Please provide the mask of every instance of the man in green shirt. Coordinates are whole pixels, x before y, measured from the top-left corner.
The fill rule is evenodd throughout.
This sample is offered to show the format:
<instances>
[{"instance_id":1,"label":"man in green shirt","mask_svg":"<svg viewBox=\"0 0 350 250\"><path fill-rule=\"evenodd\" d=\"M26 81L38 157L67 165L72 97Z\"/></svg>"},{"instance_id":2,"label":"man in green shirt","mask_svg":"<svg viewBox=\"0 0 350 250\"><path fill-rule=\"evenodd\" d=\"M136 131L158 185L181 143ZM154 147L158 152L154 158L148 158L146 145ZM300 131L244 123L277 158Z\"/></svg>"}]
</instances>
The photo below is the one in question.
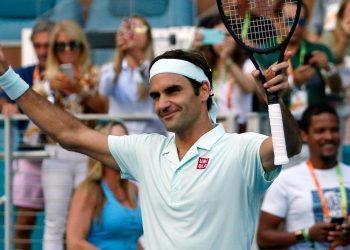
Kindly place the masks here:
<instances>
[{"instance_id":1,"label":"man in green shirt","mask_svg":"<svg viewBox=\"0 0 350 250\"><path fill-rule=\"evenodd\" d=\"M294 115L299 116L309 105L327 102L326 89L328 85L333 94L339 92L341 88L341 79L334 65L334 58L329 48L324 45L309 42L305 38L306 19L310 16L306 5L302 2L302 7L298 24L292 37L287 47L287 51L291 51L293 56L290 61L290 66L288 70L289 80L291 88L290 94L285 96L285 101ZM272 64L278 60L278 53L259 56L259 62L263 67ZM254 111L263 111L261 103L253 106ZM283 3L281 11L283 12L288 10L288 5L293 3ZM290 23L286 20L286 25L293 25ZM275 15L278 15L279 11L277 9Z\"/></svg>"}]
</instances>

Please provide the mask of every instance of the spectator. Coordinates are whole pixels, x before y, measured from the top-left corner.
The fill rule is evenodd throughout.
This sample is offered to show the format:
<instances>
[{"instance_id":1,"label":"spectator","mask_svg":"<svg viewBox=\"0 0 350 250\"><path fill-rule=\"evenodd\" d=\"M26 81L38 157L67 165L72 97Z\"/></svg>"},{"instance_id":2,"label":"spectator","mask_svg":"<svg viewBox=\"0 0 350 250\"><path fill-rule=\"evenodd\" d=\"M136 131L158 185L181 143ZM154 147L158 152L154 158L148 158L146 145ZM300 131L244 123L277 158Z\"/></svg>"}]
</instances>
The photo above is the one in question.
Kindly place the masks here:
<instances>
[{"instance_id":1,"label":"spectator","mask_svg":"<svg viewBox=\"0 0 350 250\"><path fill-rule=\"evenodd\" d=\"M52 33L49 50L47 69L48 87L51 91L47 98L57 106L71 113L104 112L104 107L97 93L97 77L95 72L90 63L90 49L85 35L81 27L75 22L65 20L57 23ZM68 151L54 143L47 146L49 148L56 151L56 158L44 160L42 170L43 186L45 201L45 218L44 241L44 250L59 250L63 249L63 238L65 230L67 213L70 200L73 190L86 177L87 161L87 157L84 155ZM72 69L71 73L64 73L60 71L60 64L70 64Z\"/></svg>"},{"instance_id":2,"label":"spectator","mask_svg":"<svg viewBox=\"0 0 350 250\"><path fill-rule=\"evenodd\" d=\"M332 51L335 57L336 64L341 65L345 63L350 64L350 47L349 43L350 39L350 0L344 0L341 4L338 12L336 16L336 23L335 27L333 31L328 33L328 35L324 37L323 41L327 44ZM349 60L349 62L346 61Z\"/></svg>"},{"instance_id":3,"label":"spectator","mask_svg":"<svg viewBox=\"0 0 350 250\"><path fill-rule=\"evenodd\" d=\"M308 38L311 42L315 43L319 43L323 40L323 36L331 32L335 28L336 24L336 16L339 9L340 5L344 0L314 0L313 5L312 12L308 28Z\"/></svg>"},{"instance_id":4,"label":"spectator","mask_svg":"<svg viewBox=\"0 0 350 250\"><path fill-rule=\"evenodd\" d=\"M208 17L203 21L205 24L204 28L216 29L224 33L223 41L213 44L207 45L203 44L203 34L201 34L201 29L197 32L193 46L198 48L205 56L213 72L213 79L214 97L218 104L219 114L224 115L230 114L235 114L237 119L238 127L239 132L246 132L246 114L252 111L252 94L255 90L255 85L254 80L250 73L255 69L251 61L246 59L247 58L242 50L230 35L224 25L220 16L216 15Z\"/></svg>"},{"instance_id":5,"label":"spectator","mask_svg":"<svg viewBox=\"0 0 350 250\"><path fill-rule=\"evenodd\" d=\"M308 146L310 155L308 160L294 167L283 170L280 176L271 186L267 192L262 206L257 238L258 244L261 248L274 249L286 248L295 249L331 249L337 245L347 245L347 250L350 246L349 217L350 202L346 195L350 189L350 167L337 161L338 151L340 145L339 118L333 107L323 104L309 106L303 114L301 121L301 137ZM345 221L342 226L332 222L332 218ZM280 230L279 225L284 221L286 230Z\"/></svg>"},{"instance_id":6,"label":"spectator","mask_svg":"<svg viewBox=\"0 0 350 250\"><path fill-rule=\"evenodd\" d=\"M329 87L332 93L339 93L341 89L341 80L337 70L334 64L334 58L329 48L324 45L309 42L304 38L306 22L308 18L308 10L306 5L302 1L302 7L298 24L287 47L287 51L291 51L293 55L290 62L290 66L288 70L289 77L289 81L292 90L286 101L289 105L292 112L296 117L300 117L301 113L305 110L308 105L328 102L326 91L326 87ZM278 16L279 11L287 12L291 4L289 1L281 0L283 2L281 10L275 9L275 15ZM277 59L272 56L263 58L267 61L271 64Z\"/></svg>"},{"instance_id":7,"label":"spectator","mask_svg":"<svg viewBox=\"0 0 350 250\"><path fill-rule=\"evenodd\" d=\"M344 130L343 145L343 159L345 163L350 164L350 114L349 110L350 96L350 0L344 0L339 9L337 16L337 20L336 27L329 38L328 42L334 53L336 57L338 65L338 69L342 80L343 93L342 94L343 100L342 107L347 115L343 123Z\"/></svg>"},{"instance_id":8,"label":"spectator","mask_svg":"<svg viewBox=\"0 0 350 250\"><path fill-rule=\"evenodd\" d=\"M145 19L139 16L134 16L124 20L116 33L116 55L113 63L106 64L101 70L101 77L99 90L101 95L108 97L109 101L109 107L108 114L112 115L129 114L154 114L152 101L148 95L149 84L148 75L149 62L154 58L153 45L153 41L151 31L151 27ZM158 120L144 121L146 122L134 121L125 122L131 134L156 132L164 134L165 132L164 128Z\"/></svg>"},{"instance_id":9,"label":"spectator","mask_svg":"<svg viewBox=\"0 0 350 250\"><path fill-rule=\"evenodd\" d=\"M89 170L87 178L79 185L74 194L71 202L67 225L67 245L69 250L88 249L102 249L106 250L127 249L137 249L139 237L143 234L140 206L137 201L137 190L136 185L129 181L121 178L119 170L112 168L105 167L98 161L91 159L89 161ZM121 122L110 122L106 125L96 129L102 133L120 136L127 134L127 129Z\"/></svg>"},{"instance_id":10,"label":"spectator","mask_svg":"<svg viewBox=\"0 0 350 250\"><path fill-rule=\"evenodd\" d=\"M272 138L257 133L226 133L222 125L216 123L216 105L212 98L211 72L204 57L199 53L176 50L166 52L154 59L150 66L150 95L153 99L155 111L166 128L173 133L168 136L156 134L148 134L125 136L108 136L88 128L69 114L50 104L30 89L25 82L9 68L5 58L0 49L0 85L12 99L16 101L22 110L45 131L68 149L84 153L100 161L107 166L114 167L118 164L122 177L138 181L139 185L146 249L229 249L233 247L240 249L250 249L262 195L280 171L280 166L275 166ZM292 156L300 152L301 142L295 120L280 100L285 131L288 157ZM264 84L267 92L282 94L289 86L285 75L276 73L285 71L288 66L287 62L291 54L287 52L283 62L275 64L266 70L272 73L272 78ZM259 80L259 71L255 70L253 74L257 84L262 84Z\"/></svg>"},{"instance_id":11,"label":"spectator","mask_svg":"<svg viewBox=\"0 0 350 250\"><path fill-rule=\"evenodd\" d=\"M14 166L13 187L13 203L17 210L17 215L15 228L14 243L16 249L29 250L31 246L30 241L32 230L35 224L37 212L42 210L44 206L41 177L41 160L30 160L22 159L14 162ZM45 79L45 72L50 36L54 23L47 20L40 20L34 25L31 36L31 40L38 60L37 64L26 67L16 69L16 72L36 91L40 94L44 94L37 89ZM39 138L40 130L32 123L20 122L18 128L21 132L26 129L23 140L27 143L31 143L32 147L40 144ZM0 104L3 115L11 115L20 113L16 104L10 101L3 92L0 98ZM36 138L34 141L29 138Z\"/></svg>"}]
</instances>

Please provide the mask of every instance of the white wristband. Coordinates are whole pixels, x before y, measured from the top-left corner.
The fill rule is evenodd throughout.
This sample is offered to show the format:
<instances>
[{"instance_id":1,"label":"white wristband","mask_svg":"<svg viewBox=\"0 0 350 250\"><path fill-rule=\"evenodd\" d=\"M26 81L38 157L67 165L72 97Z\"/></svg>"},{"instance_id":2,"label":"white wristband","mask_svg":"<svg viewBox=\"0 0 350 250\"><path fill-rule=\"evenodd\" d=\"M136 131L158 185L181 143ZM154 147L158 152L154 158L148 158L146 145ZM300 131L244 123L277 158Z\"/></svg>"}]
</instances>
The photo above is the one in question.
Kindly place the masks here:
<instances>
[{"instance_id":1,"label":"white wristband","mask_svg":"<svg viewBox=\"0 0 350 250\"><path fill-rule=\"evenodd\" d=\"M29 87L29 85L17 74L14 71L10 66L8 70L2 75L0 77L0 86L5 92L9 97L11 100L15 100L26 92Z\"/></svg>"}]
</instances>

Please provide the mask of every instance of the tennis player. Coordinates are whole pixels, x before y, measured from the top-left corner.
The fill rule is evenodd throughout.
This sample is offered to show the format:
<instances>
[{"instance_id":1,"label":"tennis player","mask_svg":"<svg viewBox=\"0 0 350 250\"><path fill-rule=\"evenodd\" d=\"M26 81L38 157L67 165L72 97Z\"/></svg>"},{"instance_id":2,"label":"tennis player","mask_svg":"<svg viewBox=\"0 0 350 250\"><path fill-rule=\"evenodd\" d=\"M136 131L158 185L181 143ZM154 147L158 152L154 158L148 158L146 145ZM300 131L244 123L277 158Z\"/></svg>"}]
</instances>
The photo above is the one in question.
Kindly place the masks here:
<instances>
[{"instance_id":1,"label":"tennis player","mask_svg":"<svg viewBox=\"0 0 350 250\"><path fill-rule=\"evenodd\" d=\"M211 72L203 56L199 53L177 50L166 52L153 60L150 67L150 95L153 99L155 111L167 129L174 134L167 137L155 134L148 134L125 136L108 136L88 128L69 114L55 107L30 89L24 81L9 68L3 55L0 55L0 86L41 129L67 149L83 153L98 160L111 167L119 167L123 177L135 180L139 183L140 197L146 249L250 249L253 237L262 195L280 171L281 166L275 166L273 162L274 156L271 138L257 133L231 134L225 132L223 126L216 123L216 105L212 100ZM288 110L284 108L283 113L288 155L292 156L300 152L301 142L296 122ZM264 85L268 92L283 92L289 88L286 75L272 76ZM288 63L284 61L269 68L270 75L287 69ZM259 71L254 71L253 74L258 84Z\"/></svg>"}]
</instances>

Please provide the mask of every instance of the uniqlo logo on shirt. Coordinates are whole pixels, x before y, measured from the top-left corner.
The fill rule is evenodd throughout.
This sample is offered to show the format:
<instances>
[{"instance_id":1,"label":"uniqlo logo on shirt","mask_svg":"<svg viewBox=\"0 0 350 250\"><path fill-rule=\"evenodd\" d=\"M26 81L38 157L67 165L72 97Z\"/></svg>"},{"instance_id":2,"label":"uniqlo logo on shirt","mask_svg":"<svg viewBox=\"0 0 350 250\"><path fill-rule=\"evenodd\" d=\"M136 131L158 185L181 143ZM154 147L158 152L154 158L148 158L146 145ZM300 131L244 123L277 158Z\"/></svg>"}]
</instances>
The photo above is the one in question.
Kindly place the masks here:
<instances>
[{"instance_id":1,"label":"uniqlo logo on shirt","mask_svg":"<svg viewBox=\"0 0 350 250\"><path fill-rule=\"evenodd\" d=\"M207 158L199 157L197 165L197 169L202 169L200 170L204 169L202 170L206 169L207 166L209 161L209 158Z\"/></svg>"}]
</instances>

